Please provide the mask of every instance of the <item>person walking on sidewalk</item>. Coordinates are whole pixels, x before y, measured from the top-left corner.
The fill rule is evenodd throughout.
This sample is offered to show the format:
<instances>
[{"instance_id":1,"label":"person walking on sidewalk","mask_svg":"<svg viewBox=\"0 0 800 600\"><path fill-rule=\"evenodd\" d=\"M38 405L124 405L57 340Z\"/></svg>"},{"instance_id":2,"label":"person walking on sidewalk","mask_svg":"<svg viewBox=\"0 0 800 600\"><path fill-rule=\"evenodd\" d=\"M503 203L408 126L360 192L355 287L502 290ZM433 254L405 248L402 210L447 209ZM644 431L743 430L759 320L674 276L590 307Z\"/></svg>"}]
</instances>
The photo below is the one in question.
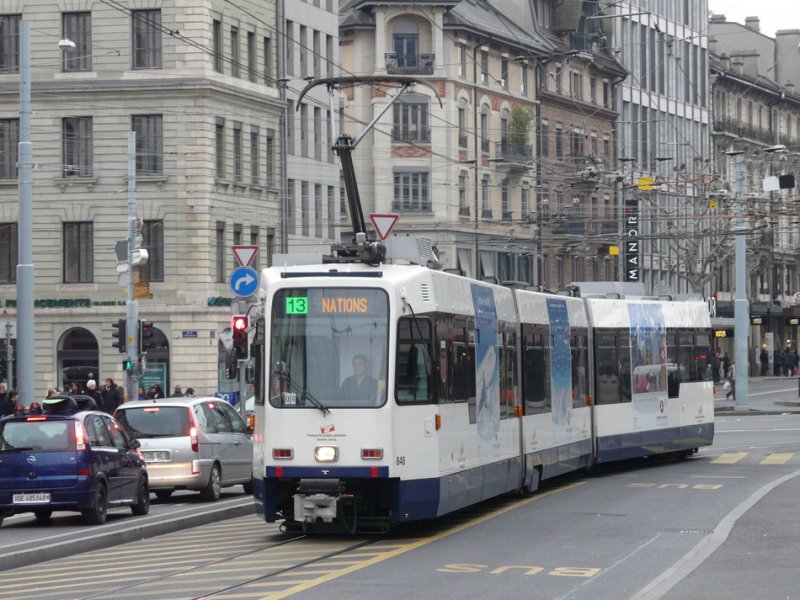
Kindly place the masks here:
<instances>
[{"instance_id":1,"label":"person walking on sidewalk","mask_svg":"<svg viewBox=\"0 0 800 600\"><path fill-rule=\"evenodd\" d=\"M760 363L760 376L766 376L768 371L768 366L769 358L768 353L765 347L762 347L759 357Z\"/></svg>"},{"instance_id":2,"label":"person walking on sidewalk","mask_svg":"<svg viewBox=\"0 0 800 600\"><path fill-rule=\"evenodd\" d=\"M726 399L729 399L732 395L735 401L735 376L736 368L735 364L731 364L726 372L726 378L727 380L724 389L726 392Z\"/></svg>"}]
</instances>

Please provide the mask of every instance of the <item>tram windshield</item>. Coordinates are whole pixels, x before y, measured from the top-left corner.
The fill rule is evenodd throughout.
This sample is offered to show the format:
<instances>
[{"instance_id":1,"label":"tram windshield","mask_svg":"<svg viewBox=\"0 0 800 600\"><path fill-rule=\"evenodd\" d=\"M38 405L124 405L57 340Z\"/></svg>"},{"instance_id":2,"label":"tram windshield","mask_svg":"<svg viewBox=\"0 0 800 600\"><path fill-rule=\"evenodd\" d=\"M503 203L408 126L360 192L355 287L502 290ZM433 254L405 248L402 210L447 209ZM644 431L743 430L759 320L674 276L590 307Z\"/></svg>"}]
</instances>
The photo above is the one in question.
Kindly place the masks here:
<instances>
[{"instance_id":1,"label":"tram windshield","mask_svg":"<svg viewBox=\"0 0 800 600\"><path fill-rule=\"evenodd\" d=\"M274 297L271 314L270 386L269 393L270 403L277 408L310 408L325 411L331 408L354 408L379 407L386 402L388 359L388 296L383 290L362 288L295 288L280 290Z\"/></svg>"}]
</instances>

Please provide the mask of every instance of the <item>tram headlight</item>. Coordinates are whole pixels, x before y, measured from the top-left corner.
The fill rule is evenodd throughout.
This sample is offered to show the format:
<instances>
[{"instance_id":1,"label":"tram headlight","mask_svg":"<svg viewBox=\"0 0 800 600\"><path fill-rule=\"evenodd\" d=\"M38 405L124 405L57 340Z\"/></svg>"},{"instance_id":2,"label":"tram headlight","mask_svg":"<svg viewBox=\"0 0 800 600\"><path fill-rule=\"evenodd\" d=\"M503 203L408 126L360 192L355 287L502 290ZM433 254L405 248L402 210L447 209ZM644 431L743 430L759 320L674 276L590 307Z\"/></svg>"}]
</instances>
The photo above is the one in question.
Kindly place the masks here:
<instances>
[{"instance_id":1,"label":"tram headlight","mask_svg":"<svg viewBox=\"0 0 800 600\"><path fill-rule=\"evenodd\" d=\"M325 446L317 446L315 449L315 458L317 462L334 462L338 460L338 448L335 446L323 445Z\"/></svg>"}]
</instances>

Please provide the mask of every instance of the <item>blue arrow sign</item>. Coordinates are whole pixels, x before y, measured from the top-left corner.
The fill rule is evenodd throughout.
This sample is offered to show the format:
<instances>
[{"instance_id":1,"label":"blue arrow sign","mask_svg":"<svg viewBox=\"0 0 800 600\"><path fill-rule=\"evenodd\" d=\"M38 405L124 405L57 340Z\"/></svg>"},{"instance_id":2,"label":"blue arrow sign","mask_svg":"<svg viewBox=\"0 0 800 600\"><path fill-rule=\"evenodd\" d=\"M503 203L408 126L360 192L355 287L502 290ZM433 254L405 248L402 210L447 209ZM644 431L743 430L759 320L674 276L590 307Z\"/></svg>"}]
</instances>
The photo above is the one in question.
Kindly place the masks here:
<instances>
[{"instance_id":1,"label":"blue arrow sign","mask_svg":"<svg viewBox=\"0 0 800 600\"><path fill-rule=\"evenodd\" d=\"M246 298L254 294L258 288L259 280L257 272L253 269L249 267L238 267L231 273L229 281L229 286L232 292L237 296L242 298Z\"/></svg>"}]
</instances>

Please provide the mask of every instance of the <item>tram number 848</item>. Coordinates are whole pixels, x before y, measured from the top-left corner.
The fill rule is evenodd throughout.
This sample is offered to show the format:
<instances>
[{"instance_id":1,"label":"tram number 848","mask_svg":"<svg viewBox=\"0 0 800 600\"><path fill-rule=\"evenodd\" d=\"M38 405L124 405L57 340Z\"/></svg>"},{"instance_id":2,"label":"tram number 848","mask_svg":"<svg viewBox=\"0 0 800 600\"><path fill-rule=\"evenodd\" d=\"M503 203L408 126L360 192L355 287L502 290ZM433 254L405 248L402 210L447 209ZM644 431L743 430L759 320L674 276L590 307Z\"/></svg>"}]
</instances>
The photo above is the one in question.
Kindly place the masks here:
<instances>
[{"instance_id":1,"label":"tram number 848","mask_svg":"<svg viewBox=\"0 0 800 600\"><path fill-rule=\"evenodd\" d=\"M405 456L397 456L396 459L396 465L399 466L403 466L406 464L406 460Z\"/></svg>"}]
</instances>

